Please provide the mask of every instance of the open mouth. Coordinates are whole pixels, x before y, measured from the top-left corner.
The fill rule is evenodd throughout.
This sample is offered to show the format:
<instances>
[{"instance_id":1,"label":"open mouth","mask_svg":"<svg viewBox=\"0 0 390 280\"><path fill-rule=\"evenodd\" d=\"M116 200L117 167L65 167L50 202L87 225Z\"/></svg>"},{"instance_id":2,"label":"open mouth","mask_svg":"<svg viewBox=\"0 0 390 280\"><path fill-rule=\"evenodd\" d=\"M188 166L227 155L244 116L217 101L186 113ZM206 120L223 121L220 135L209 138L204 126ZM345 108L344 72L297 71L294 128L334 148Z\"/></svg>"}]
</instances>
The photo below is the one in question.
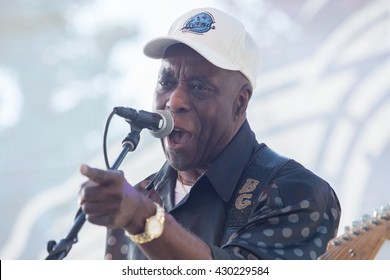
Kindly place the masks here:
<instances>
[{"instance_id":1,"label":"open mouth","mask_svg":"<svg viewBox=\"0 0 390 280\"><path fill-rule=\"evenodd\" d=\"M176 147L180 147L185 145L191 140L192 136L192 134L186 131L185 131L178 129L174 129L168 137L168 142L170 146Z\"/></svg>"}]
</instances>

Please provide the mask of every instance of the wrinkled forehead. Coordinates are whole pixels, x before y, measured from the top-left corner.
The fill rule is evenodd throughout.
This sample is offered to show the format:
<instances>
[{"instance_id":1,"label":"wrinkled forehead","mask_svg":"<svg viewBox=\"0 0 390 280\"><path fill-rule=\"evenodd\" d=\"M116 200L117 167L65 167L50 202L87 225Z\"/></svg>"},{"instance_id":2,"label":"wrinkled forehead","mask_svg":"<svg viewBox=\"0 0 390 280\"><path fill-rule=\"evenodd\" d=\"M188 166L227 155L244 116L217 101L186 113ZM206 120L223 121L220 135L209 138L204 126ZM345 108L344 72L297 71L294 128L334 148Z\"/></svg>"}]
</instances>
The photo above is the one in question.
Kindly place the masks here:
<instances>
[{"instance_id":1,"label":"wrinkled forehead","mask_svg":"<svg viewBox=\"0 0 390 280\"><path fill-rule=\"evenodd\" d=\"M182 43L175 43L177 44L173 44L166 48L163 55L162 59L172 58L177 57L192 57L199 60L203 62L207 62L213 65L215 64L213 64L200 54L192 48Z\"/></svg>"},{"instance_id":2,"label":"wrinkled forehead","mask_svg":"<svg viewBox=\"0 0 390 280\"><path fill-rule=\"evenodd\" d=\"M187 80L194 80L215 83L218 81L226 84L228 81L239 84L249 83L248 79L239 71L229 70L221 68L213 64L197 52L190 47L184 44L178 43L167 48L161 61L161 66L159 72L159 77L180 79Z\"/></svg>"},{"instance_id":3,"label":"wrinkled forehead","mask_svg":"<svg viewBox=\"0 0 390 280\"><path fill-rule=\"evenodd\" d=\"M192 80L215 83L217 81L225 83L229 80L230 81L240 83L244 83L248 81L242 73L238 71L226 70L214 65L207 60L192 49L182 49L178 52L174 47L169 51L167 51L165 56L161 61L161 66L158 75L159 77L172 78L184 80Z\"/></svg>"},{"instance_id":4,"label":"wrinkled forehead","mask_svg":"<svg viewBox=\"0 0 390 280\"><path fill-rule=\"evenodd\" d=\"M189 67L195 67L200 69L204 71L208 70L217 71L228 71L217 66L213 64L196 51L190 47L186 45L181 43L177 43L170 46L165 50L164 55L161 62L163 66L167 66L171 64L183 64Z\"/></svg>"}]
</instances>

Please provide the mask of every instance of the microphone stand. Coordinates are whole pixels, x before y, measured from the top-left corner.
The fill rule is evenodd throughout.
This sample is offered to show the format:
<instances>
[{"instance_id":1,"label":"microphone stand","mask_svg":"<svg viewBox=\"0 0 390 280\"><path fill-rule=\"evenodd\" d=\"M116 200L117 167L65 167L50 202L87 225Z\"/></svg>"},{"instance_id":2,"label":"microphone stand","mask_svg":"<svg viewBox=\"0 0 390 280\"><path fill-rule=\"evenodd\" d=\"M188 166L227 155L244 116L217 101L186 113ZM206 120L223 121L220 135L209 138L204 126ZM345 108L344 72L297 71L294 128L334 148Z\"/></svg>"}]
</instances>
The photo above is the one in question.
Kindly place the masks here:
<instances>
[{"instance_id":1,"label":"microphone stand","mask_svg":"<svg viewBox=\"0 0 390 280\"><path fill-rule=\"evenodd\" d=\"M66 237L58 242L50 240L47 245L47 250L49 254L46 258L46 260L61 260L65 258L68 254L72 247L72 245L78 242L78 238L77 235L80 230L85 222L86 221L85 214L80 208L76 215L74 224ZM138 145L140 138L140 133L142 129L134 125L129 122L131 127L131 131L122 142L122 150L111 168L108 169L113 170L117 170L121 164L127 153L135 150Z\"/></svg>"}]
</instances>

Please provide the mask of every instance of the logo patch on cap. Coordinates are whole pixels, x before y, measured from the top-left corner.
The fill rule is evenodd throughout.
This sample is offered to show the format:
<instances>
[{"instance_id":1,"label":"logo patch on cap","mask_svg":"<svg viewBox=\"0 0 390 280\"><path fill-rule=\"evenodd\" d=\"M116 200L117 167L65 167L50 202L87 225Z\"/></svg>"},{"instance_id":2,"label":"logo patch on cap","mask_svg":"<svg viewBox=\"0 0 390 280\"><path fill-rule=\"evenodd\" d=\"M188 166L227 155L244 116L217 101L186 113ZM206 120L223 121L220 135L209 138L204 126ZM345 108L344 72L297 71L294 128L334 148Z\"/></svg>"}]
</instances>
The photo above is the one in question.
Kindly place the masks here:
<instances>
[{"instance_id":1,"label":"logo patch on cap","mask_svg":"<svg viewBox=\"0 0 390 280\"><path fill-rule=\"evenodd\" d=\"M214 22L215 24L214 18L211 14L206 12L202 12L195 15L188 19L181 30L181 31L185 32L189 32L197 34L200 34L205 33L212 29L215 29Z\"/></svg>"}]
</instances>

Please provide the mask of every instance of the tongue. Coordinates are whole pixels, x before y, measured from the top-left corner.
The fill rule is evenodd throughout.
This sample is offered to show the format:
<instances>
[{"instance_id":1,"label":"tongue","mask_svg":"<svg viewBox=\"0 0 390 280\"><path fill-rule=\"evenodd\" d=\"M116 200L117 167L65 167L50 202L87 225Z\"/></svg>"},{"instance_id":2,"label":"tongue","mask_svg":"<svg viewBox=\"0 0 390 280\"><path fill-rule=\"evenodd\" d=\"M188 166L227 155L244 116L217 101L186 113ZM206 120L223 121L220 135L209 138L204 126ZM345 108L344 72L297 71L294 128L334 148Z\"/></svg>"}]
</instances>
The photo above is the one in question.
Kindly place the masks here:
<instances>
[{"instance_id":1,"label":"tongue","mask_svg":"<svg viewBox=\"0 0 390 280\"><path fill-rule=\"evenodd\" d=\"M190 138L190 133L181 131L173 131L169 136L171 140L174 144L182 144L188 142Z\"/></svg>"}]
</instances>

